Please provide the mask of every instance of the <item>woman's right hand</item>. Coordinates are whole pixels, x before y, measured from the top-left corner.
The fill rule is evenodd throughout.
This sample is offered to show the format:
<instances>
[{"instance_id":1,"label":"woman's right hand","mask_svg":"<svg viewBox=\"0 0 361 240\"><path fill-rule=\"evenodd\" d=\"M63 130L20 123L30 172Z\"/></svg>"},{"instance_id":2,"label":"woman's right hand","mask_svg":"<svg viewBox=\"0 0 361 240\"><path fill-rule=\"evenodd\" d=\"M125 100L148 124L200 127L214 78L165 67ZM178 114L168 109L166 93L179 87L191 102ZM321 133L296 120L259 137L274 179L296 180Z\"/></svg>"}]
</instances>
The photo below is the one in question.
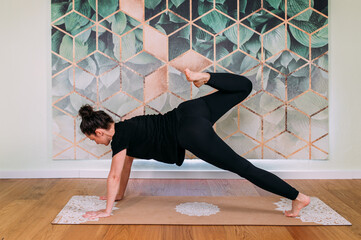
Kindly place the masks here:
<instances>
[{"instance_id":1,"label":"woman's right hand","mask_svg":"<svg viewBox=\"0 0 361 240\"><path fill-rule=\"evenodd\" d=\"M120 195L116 195L115 201L119 201L123 199L122 198ZM107 200L107 196L100 196L99 199L102 200Z\"/></svg>"}]
</instances>

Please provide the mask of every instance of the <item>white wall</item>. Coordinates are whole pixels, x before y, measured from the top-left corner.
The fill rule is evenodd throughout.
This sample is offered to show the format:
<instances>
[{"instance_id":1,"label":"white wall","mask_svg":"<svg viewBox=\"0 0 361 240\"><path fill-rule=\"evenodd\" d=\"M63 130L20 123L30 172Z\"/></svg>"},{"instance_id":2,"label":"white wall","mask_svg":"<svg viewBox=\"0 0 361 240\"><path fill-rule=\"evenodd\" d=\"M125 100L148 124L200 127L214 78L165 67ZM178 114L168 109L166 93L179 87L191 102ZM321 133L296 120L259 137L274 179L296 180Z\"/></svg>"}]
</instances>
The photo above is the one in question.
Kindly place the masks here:
<instances>
[{"instance_id":1,"label":"white wall","mask_svg":"<svg viewBox=\"0 0 361 240\"><path fill-rule=\"evenodd\" d=\"M51 123L51 77L50 0L36 0L30 1L3 1L0 10L0 19L2 23L0 42L1 51L0 64L1 73L0 116L1 135L0 140L0 178L11 177L61 177L92 176L104 177L110 166L110 161L83 160L71 161L54 161L51 157L52 148ZM317 177L320 172L336 173L340 171L347 178L348 170L354 170L353 174L360 176L361 168L361 143L360 139L361 129L361 109L359 104L361 97L361 80L360 76L361 66L360 26L361 20L361 1L347 0L330 0L329 38L330 46L329 50L330 74L329 94L330 134L330 157L329 161L291 160L251 160L255 165L272 171L286 178L292 178L298 171L298 178L309 176ZM141 172L132 172L133 177L137 176L154 177L156 170L160 168L174 171L179 170L175 177L196 176L188 172L195 169L216 169L206 164L200 164L195 161L187 163L180 167L147 161L135 161L134 170L150 169L155 171ZM318 172L312 175L306 173Z\"/></svg>"}]
</instances>

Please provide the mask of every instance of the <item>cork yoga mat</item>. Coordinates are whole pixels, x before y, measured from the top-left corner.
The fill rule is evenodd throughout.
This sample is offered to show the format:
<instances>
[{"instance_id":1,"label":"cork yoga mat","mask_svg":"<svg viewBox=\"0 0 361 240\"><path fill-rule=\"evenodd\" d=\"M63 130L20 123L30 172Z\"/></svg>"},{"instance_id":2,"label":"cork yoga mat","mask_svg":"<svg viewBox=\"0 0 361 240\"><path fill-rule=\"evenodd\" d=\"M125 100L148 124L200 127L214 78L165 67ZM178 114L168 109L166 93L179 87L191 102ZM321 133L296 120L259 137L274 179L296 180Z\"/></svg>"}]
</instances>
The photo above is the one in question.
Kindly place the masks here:
<instances>
[{"instance_id":1,"label":"cork yoga mat","mask_svg":"<svg viewBox=\"0 0 361 240\"><path fill-rule=\"evenodd\" d=\"M129 196L118 202L114 203L113 211L111 216L104 218L99 218L90 220L81 216L88 211L97 211L106 207L106 200L99 200L99 196L73 196L55 218L51 224L146 224L169 225L350 225L352 224L327 205L316 197L311 197L311 203L301 211L298 217L286 217L283 211L291 209L292 201L283 197L275 196L262 197L250 196L133 196Z\"/></svg>"}]
</instances>

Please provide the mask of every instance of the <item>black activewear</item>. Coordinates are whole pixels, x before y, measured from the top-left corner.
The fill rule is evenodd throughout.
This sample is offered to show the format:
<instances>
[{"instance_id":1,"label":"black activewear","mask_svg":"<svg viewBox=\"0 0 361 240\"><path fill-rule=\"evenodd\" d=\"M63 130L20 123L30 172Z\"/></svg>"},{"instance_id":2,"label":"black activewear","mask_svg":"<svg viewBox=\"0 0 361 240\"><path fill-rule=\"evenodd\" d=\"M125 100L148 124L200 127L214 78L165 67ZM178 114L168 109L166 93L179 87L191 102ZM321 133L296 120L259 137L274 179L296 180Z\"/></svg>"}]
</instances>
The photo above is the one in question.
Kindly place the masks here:
<instances>
[{"instance_id":1,"label":"black activewear","mask_svg":"<svg viewBox=\"0 0 361 240\"><path fill-rule=\"evenodd\" d=\"M180 145L194 154L199 158L219 168L233 172L246 179L263 189L292 200L296 199L299 192L294 188L274 174L254 166L251 162L240 156L217 135L212 126L223 115L232 108L244 100L250 93L252 89L252 82L245 77L228 73L210 73L211 77L206 84L219 90L211 94L195 99L183 102L176 109L179 123L177 135Z\"/></svg>"},{"instance_id":2,"label":"black activewear","mask_svg":"<svg viewBox=\"0 0 361 240\"><path fill-rule=\"evenodd\" d=\"M150 115L141 115L116 123L115 124L115 133L112 139L111 146L113 156L122 150L126 148L127 155L137 158L146 159L154 159L165 163L172 164L176 163L176 165L181 166L184 160L185 153L185 149L180 146L178 142L176 133L177 129L177 117L174 109L168 112L163 115L162 114Z\"/></svg>"},{"instance_id":3,"label":"black activewear","mask_svg":"<svg viewBox=\"0 0 361 240\"><path fill-rule=\"evenodd\" d=\"M240 156L217 135L212 126L223 115L232 108L244 100L250 93L252 89L252 82L245 77L238 75L227 73L210 73L211 77L206 84L218 90L211 94L199 98L193 99L183 102L176 108L165 114L138 116L136 121L133 123L132 119L121 122L116 125L116 133L113 138L112 144L113 156L122 149L127 148L127 155L147 159L148 156L156 160L169 163L175 163L179 166L183 163L183 158L180 162L180 157L184 158L184 148L191 152L199 158L219 168L233 172L246 179L263 189L292 200L296 199L299 192L294 188L274 174L254 166L251 162ZM153 126L153 122L149 125L142 123L144 118L146 122L151 121L150 118L156 118L162 124L155 124L157 127L152 130L146 128ZM167 122L165 117L168 113L171 117L166 118L174 123ZM164 152L167 147L172 150ZM161 146L156 146L159 141ZM141 138L144 134L147 138ZM157 140L151 140L154 136ZM166 141L158 140L162 139Z\"/></svg>"}]
</instances>

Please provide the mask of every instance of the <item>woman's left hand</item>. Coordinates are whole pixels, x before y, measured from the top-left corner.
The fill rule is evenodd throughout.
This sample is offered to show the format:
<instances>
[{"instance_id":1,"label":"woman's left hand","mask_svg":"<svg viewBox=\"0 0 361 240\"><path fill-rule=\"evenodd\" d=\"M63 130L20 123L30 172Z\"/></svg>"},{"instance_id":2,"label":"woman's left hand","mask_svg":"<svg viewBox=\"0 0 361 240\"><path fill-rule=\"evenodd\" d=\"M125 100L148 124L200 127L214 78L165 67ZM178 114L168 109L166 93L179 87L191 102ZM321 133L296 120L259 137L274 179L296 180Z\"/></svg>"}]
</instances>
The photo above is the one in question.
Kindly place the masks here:
<instances>
[{"instance_id":1,"label":"woman's left hand","mask_svg":"<svg viewBox=\"0 0 361 240\"><path fill-rule=\"evenodd\" d=\"M102 209L98 211L91 211L85 212L87 213L83 215L84 218L95 219L93 218L107 217L111 215L109 212L108 214L105 210L107 209Z\"/></svg>"}]
</instances>

